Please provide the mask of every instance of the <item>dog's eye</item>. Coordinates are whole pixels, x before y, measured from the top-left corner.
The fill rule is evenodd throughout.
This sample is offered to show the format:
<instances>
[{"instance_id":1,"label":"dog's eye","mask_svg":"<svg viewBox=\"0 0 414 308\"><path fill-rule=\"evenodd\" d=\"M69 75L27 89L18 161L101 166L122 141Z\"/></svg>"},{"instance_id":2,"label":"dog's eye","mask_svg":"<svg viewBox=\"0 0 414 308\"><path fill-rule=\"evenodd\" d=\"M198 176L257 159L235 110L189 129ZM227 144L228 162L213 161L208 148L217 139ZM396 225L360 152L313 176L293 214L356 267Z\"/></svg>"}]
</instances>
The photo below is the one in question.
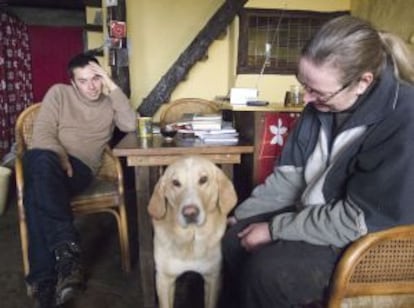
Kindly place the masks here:
<instances>
[{"instance_id":1,"label":"dog's eye","mask_svg":"<svg viewBox=\"0 0 414 308\"><path fill-rule=\"evenodd\" d=\"M177 187L181 187L181 183L177 180L175 178L172 182L173 186Z\"/></svg>"},{"instance_id":2,"label":"dog's eye","mask_svg":"<svg viewBox=\"0 0 414 308\"><path fill-rule=\"evenodd\" d=\"M200 185L204 184L208 181L208 177L206 176L202 176L201 178L200 176L199 183Z\"/></svg>"}]
</instances>

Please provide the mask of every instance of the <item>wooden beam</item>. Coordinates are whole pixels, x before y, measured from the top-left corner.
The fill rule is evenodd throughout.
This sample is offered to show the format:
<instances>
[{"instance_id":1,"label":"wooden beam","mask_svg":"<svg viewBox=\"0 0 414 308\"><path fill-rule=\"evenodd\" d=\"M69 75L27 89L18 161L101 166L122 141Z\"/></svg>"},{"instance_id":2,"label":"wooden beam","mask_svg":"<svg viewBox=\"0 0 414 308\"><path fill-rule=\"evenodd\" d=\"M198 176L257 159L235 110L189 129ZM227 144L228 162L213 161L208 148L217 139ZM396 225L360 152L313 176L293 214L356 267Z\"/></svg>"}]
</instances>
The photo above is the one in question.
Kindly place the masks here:
<instances>
[{"instance_id":1,"label":"wooden beam","mask_svg":"<svg viewBox=\"0 0 414 308\"><path fill-rule=\"evenodd\" d=\"M146 98L144 98L138 109L139 113L144 116L153 116L160 106L169 100L171 94L178 84L184 79L191 68L195 63L203 58L212 42L216 39L220 37L238 13L243 7L247 0L226 0L224 4L220 7L196 37L178 58L167 72L152 90Z\"/></svg>"},{"instance_id":2,"label":"wooden beam","mask_svg":"<svg viewBox=\"0 0 414 308\"><path fill-rule=\"evenodd\" d=\"M110 56L114 61L116 63L110 63L111 71L111 76L118 85L129 98L131 92L130 87L129 66L128 61L128 52L126 48L126 38L124 38L122 50L114 49L110 51ZM126 0L118 0L118 4L115 6L111 6L107 8L108 18L119 21L126 21ZM127 62L125 63L121 65L120 62ZM121 61L120 57L125 58Z\"/></svg>"}]
</instances>

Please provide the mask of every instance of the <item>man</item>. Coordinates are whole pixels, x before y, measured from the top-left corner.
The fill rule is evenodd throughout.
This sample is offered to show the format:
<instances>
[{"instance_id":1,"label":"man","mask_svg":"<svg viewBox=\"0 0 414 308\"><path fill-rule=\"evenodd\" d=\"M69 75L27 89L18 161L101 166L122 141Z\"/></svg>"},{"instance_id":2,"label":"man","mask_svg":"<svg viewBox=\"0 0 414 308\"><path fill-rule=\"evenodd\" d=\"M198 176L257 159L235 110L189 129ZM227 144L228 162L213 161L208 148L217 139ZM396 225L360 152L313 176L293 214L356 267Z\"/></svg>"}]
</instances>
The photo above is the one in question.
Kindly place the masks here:
<instances>
[{"instance_id":1,"label":"man","mask_svg":"<svg viewBox=\"0 0 414 308\"><path fill-rule=\"evenodd\" d=\"M102 153L112 135L115 125L123 132L134 131L136 115L124 93L111 79L94 57L86 54L80 54L71 59L68 65L68 69L71 85L58 84L51 87L44 98L37 118L34 124L32 144L23 159L25 177L24 200L29 236L29 260L30 270L26 280L33 288L33 294L36 300L36 307L43 308L56 307L71 299L84 288L84 274L80 259L81 252L78 235L74 226L70 202L72 196L79 193L89 185L100 165Z\"/></svg>"}]
</instances>

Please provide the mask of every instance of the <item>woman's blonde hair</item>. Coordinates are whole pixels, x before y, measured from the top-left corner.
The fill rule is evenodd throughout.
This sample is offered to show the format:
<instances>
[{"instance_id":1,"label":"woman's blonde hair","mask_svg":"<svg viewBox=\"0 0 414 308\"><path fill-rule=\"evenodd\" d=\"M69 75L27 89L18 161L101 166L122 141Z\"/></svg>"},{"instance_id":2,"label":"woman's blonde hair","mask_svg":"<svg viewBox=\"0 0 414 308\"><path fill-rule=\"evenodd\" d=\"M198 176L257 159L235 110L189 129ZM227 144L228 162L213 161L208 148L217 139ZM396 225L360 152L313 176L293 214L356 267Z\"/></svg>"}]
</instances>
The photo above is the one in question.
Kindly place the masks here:
<instances>
[{"instance_id":1,"label":"woman's blonde hair","mask_svg":"<svg viewBox=\"0 0 414 308\"><path fill-rule=\"evenodd\" d=\"M400 79L414 84L414 68L413 70L414 62L414 55L405 42L398 36L394 34L386 32L379 32L380 36L385 48L388 55L392 58L394 64L395 71L395 75Z\"/></svg>"},{"instance_id":2,"label":"woman's blonde hair","mask_svg":"<svg viewBox=\"0 0 414 308\"><path fill-rule=\"evenodd\" d=\"M305 45L302 51L301 56L308 59L317 65L330 63L338 68L342 73L341 79L344 84L358 80L364 72L372 72L375 79L379 76L387 64L390 59L394 66L395 75L399 80L414 84L414 66L413 55L402 39L393 34L377 31L369 22L353 16L345 15L336 18L324 24L311 40Z\"/></svg>"}]
</instances>

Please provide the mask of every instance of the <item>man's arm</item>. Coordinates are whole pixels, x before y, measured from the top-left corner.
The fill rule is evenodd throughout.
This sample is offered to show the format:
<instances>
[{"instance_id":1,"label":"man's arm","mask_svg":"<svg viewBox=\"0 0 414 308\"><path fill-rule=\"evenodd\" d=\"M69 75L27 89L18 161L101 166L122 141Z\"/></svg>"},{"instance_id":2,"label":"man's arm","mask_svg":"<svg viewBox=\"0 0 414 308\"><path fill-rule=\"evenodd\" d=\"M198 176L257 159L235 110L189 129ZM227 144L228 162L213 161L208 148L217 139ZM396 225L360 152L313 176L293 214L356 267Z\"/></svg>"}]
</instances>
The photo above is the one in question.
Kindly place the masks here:
<instances>
[{"instance_id":1,"label":"man's arm","mask_svg":"<svg viewBox=\"0 0 414 308\"><path fill-rule=\"evenodd\" d=\"M110 77L106 71L99 65L94 62L90 62L90 65L95 74L101 77L104 84L109 92L109 96L112 101L113 108L115 111L115 124L121 131L126 132L131 132L136 130L136 113L133 109L128 98Z\"/></svg>"}]
</instances>

